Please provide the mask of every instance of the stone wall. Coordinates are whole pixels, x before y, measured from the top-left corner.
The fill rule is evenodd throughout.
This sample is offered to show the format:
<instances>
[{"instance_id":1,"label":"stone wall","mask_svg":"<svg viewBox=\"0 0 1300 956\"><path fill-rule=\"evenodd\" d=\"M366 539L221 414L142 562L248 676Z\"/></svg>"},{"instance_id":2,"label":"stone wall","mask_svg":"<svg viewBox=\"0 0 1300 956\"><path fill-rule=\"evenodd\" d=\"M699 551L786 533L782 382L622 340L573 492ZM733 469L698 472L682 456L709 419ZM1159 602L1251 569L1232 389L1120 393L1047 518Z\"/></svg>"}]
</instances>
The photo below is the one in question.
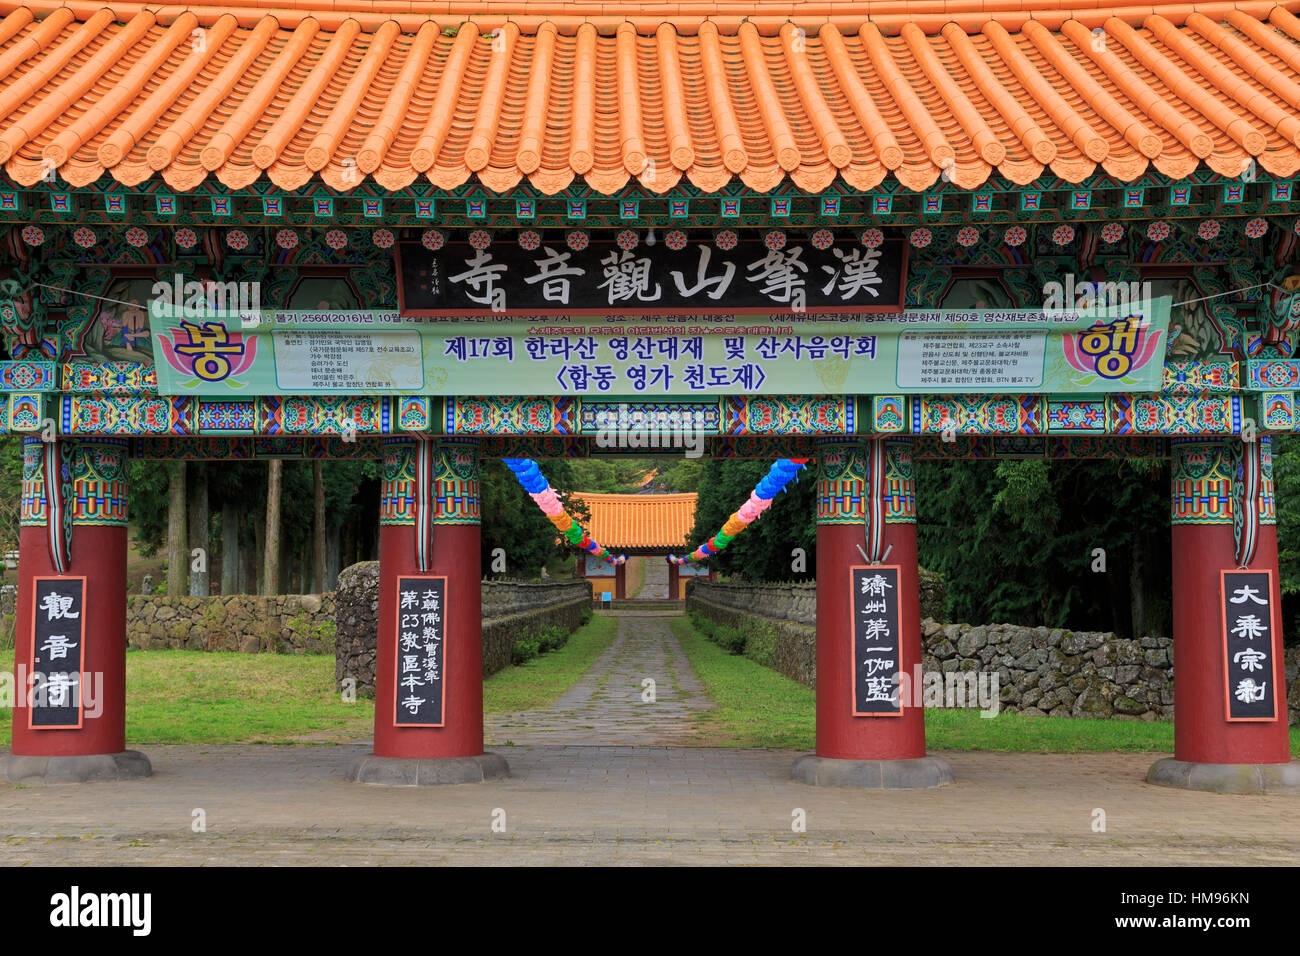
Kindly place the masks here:
<instances>
[{"instance_id":1,"label":"stone wall","mask_svg":"<svg viewBox=\"0 0 1300 956\"><path fill-rule=\"evenodd\" d=\"M590 615L593 597L591 584L587 581L536 583L493 580L482 582L482 613L483 673L485 677L510 665L515 642L557 626L572 632Z\"/></svg>"},{"instance_id":2,"label":"stone wall","mask_svg":"<svg viewBox=\"0 0 1300 956\"><path fill-rule=\"evenodd\" d=\"M346 678L355 679L357 696L373 697L376 647L378 600L379 561L368 561L352 565L340 572L336 590L336 635L335 668L336 689L341 689L341 682Z\"/></svg>"},{"instance_id":3,"label":"stone wall","mask_svg":"<svg viewBox=\"0 0 1300 956\"><path fill-rule=\"evenodd\" d=\"M998 671L1002 711L1036 715L1173 720L1172 639L1163 636L1126 640L1104 632L1078 632L1044 627L944 625L929 619L923 621L923 671Z\"/></svg>"},{"instance_id":4,"label":"stone wall","mask_svg":"<svg viewBox=\"0 0 1300 956\"><path fill-rule=\"evenodd\" d=\"M692 578L687 583L687 608L700 611L711 619L746 633L746 655L792 679L815 687L815 661L816 583L811 581L754 585L717 582ZM921 607L923 616L944 614L946 599L942 580L937 574L921 569Z\"/></svg>"},{"instance_id":5,"label":"stone wall","mask_svg":"<svg viewBox=\"0 0 1300 956\"><path fill-rule=\"evenodd\" d=\"M317 595L285 595L269 597L242 594L206 597L127 596L127 637L129 646L140 649L188 649L192 650L291 653L331 653L334 649L335 623L335 601L333 592Z\"/></svg>"},{"instance_id":6,"label":"stone wall","mask_svg":"<svg viewBox=\"0 0 1300 956\"><path fill-rule=\"evenodd\" d=\"M940 586L923 605L923 672L998 671L1002 711L1024 714L1145 720L1172 720L1174 697L1172 639L1160 636L1126 640L1109 633L1008 625L941 624L928 615L943 604ZM687 608L717 622L741 630L747 637L746 654L802 683L815 687L815 584L734 585L694 581L687 588ZM1300 647L1288 648L1284 661L1291 724L1300 724ZM758 653L749 652L750 640L758 646Z\"/></svg>"},{"instance_id":7,"label":"stone wall","mask_svg":"<svg viewBox=\"0 0 1300 956\"><path fill-rule=\"evenodd\" d=\"M485 677L509 665L515 642L555 626L575 630L591 611L591 585L585 581L550 583L536 583L493 580L482 582L482 619L483 673ZM373 697L376 647L378 596L378 562L363 562L345 569L340 575L337 593L336 684L347 678L354 678L358 696Z\"/></svg>"},{"instance_id":8,"label":"stone wall","mask_svg":"<svg viewBox=\"0 0 1300 956\"><path fill-rule=\"evenodd\" d=\"M816 586L814 582L753 585L711 582L706 579L692 578L686 584L686 607L728 627L736 628L746 636L746 655L790 678L810 686L815 686L816 663L815 621L816 605Z\"/></svg>"}]
</instances>

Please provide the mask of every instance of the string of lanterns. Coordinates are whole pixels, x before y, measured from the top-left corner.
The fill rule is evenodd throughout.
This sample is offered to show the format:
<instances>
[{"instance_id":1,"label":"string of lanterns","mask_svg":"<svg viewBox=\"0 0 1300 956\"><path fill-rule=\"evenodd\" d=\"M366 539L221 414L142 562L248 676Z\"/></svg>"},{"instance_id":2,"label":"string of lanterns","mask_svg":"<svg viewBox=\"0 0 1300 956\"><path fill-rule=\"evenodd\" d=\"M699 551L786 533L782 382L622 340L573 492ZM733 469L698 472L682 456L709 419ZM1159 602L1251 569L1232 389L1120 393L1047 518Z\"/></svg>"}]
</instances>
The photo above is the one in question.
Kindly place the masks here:
<instances>
[{"instance_id":1,"label":"string of lanterns","mask_svg":"<svg viewBox=\"0 0 1300 956\"><path fill-rule=\"evenodd\" d=\"M730 516L720 531L688 555L681 557L671 555L666 559L671 563L679 566L689 562L698 563L719 552L724 548L759 516L771 506L773 500L784 488L797 479L799 471L807 466L808 459L780 459L771 466L767 475L757 484L744 504Z\"/></svg>"},{"instance_id":2,"label":"string of lanterns","mask_svg":"<svg viewBox=\"0 0 1300 956\"><path fill-rule=\"evenodd\" d=\"M530 459L506 458L502 460L514 474L525 490L566 540L611 565L623 565L627 558L623 555L615 556L590 538L589 534L565 511L556 493L541 473L538 464Z\"/></svg>"}]
</instances>

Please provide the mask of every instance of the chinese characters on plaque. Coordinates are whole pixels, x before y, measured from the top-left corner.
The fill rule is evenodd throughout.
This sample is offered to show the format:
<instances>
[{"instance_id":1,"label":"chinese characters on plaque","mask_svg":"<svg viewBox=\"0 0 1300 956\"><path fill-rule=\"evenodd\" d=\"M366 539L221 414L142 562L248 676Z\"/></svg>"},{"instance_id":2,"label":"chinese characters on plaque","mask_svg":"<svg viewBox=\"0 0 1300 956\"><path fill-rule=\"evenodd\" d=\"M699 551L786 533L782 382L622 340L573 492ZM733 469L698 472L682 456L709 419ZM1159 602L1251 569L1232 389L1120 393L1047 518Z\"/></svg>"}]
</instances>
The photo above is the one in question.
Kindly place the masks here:
<instances>
[{"instance_id":1,"label":"chinese characters on plaque","mask_svg":"<svg viewBox=\"0 0 1300 956\"><path fill-rule=\"evenodd\" d=\"M29 712L29 727L34 730L80 728L82 724L82 686L84 679L85 590L86 578L82 577L35 577L34 582L34 605L31 706Z\"/></svg>"},{"instance_id":2,"label":"chinese characters on plaque","mask_svg":"<svg viewBox=\"0 0 1300 956\"><path fill-rule=\"evenodd\" d=\"M899 678L901 670L901 626L899 589L900 571L899 566L850 567L850 579L853 639L852 643L854 687L853 694L853 716L900 716L902 711Z\"/></svg>"},{"instance_id":3,"label":"chinese characters on plaque","mask_svg":"<svg viewBox=\"0 0 1300 956\"><path fill-rule=\"evenodd\" d=\"M444 725L446 607L446 576L402 576L397 581L397 623L395 725L411 727L439 727Z\"/></svg>"},{"instance_id":4,"label":"chinese characters on plaque","mask_svg":"<svg viewBox=\"0 0 1300 956\"><path fill-rule=\"evenodd\" d=\"M1271 573L1266 571L1226 570L1222 572L1221 598L1224 622L1226 717L1227 721L1278 720L1276 689L1277 667L1273 657L1281 642L1274 639L1276 591Z\"/></svg>"},{"instance_id":5,"label":"chinese characters on plaque","mask_svg":"<svg viewBox=\"0 0 1300 956\"><path fill-rule=\"evenodd\" d=\"M549 315L579 312L690 312L765 313L837 310L860 312L901 310L907 256L901 240L889 240L873 250L846 240L823 249L795 242L773 250L757 239L744 238L727 251L699 241L675 250L663 243L626 250L611 244L594 243L580 250L568 249L563 241L545 242L528 251L508 240L478 250L465 243L451 243L434 252L417 243L400 243L400 304L403 315L485 311Z\"/></svg>"}]
</instances>

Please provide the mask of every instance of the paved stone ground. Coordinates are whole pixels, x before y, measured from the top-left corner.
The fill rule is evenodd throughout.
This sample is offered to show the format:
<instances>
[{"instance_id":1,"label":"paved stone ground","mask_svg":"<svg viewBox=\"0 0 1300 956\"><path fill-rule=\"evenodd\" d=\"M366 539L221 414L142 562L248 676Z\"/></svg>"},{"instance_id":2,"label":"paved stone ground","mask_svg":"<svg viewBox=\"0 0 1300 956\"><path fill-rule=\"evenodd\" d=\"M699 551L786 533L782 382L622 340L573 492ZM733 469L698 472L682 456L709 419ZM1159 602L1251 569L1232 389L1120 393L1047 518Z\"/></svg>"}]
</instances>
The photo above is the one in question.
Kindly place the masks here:
<instances>
[{"instance_id":1,"label":"paved stone ground","mask_svg":"<svg viewBox=\"0 0 1300 956\"><path fill-rule=\"evenodd\" d=\"M625 616L615 643L563 699L524 725L517 716L492 720L493 747L510 761L512 777L483 784L425 788L391 788L345 783L344 770L367 746L160 746L146 748L156 775L141 781L25 788L0 783L0 865L529 864L1192 864L1209 865L1294 864L1300 861L1300 800L1284 797L1231 797L1151 787L1142 778L1158 754L947 754L958 782L940 790L884 793L809 787L787 779L794 752L646 745L685 736L691 711L705 702L662 617ZM657 680L658 704L640 703L640 680L647 675ZM1106 810L1106 833L1092 832L1094 808ZM791 831L796 809L806 813L807 833ZM206 832L193 833L194 810L204 810ZM492 824L504 814L505 831L493 833Z\"/></svg>"},{"instance_id":2,"label":"paved stone ground","mask_svg":"<svg viewBox=\"0 0 1300 956\"><path fill-rule=\"evenodd\" d=\"M699 740L693 725L693 715L712 706L667 623L672 615L656 612L616 612L619 618L618 636L587 673L550 707L539 711L487 716L486 739L488 748L505 744L608 744L630 746L686 744ZM654 702L644 700L646 679L654 680Z\"/></svg>"},{"instance_id":3,"label":"paved stone ground","mask_svg":"<svg viewBox=\"0 0 1300 956\"><path fill-rule=\"evenodd\" d=\"M642 586L637 594L630 596L645 600L660 599L667 599L669 595L669 568L667 562L660 556L649 556L644 558L645 572Z\"/></svg>"},{"instance_id":4,"label":"paved stone ground","mask_svg":"<svg viewBox=\"0 0 1300 956\"><path fill-rule=\"evenodd\" d=\"M787 780L793 753L718 749L555 745L502 748L514 775L506 781L433 788L387 788L346 783L343 770L365 746L332 747L152 747L155 777L143 781L21 789L0 787L0 865L259 864L1028 864L1295 864L1300 858L1300 801L1282 797L1227 797L1150 787L1141 778L1156 755L949 754L958 782L936 791L877 793L810 787ZM1092 810L1107 810L1107 833L1091 832ZM206 833L190 830L195 807L206 811ZM794 809L806 812L807 833L791 832ZM493 813L504 810L506 832L492 832Z\"/></svg>"}]
</instances>

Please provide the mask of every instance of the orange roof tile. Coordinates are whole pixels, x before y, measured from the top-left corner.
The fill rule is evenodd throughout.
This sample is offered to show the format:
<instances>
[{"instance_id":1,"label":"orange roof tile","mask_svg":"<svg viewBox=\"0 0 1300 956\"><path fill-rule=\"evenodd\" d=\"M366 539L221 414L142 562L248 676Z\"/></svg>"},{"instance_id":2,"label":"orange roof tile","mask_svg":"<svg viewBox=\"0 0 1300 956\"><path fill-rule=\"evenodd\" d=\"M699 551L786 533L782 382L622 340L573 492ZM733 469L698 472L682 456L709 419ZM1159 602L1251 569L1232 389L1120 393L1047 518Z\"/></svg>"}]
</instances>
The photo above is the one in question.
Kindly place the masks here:
<instances>
[{"instance_id":1,"label":"orange roof tile","mask_svg":"<svg viewBox=\"0 0 1300 956\"><path fill-rule=\"evenodd\" d=\"M1155 2L1110 8L1091 0L970 0L834 0L723 2L417 2L413 0L281 0L273 10L251 0L181 5L44 0L0 2L0 160L15 182L32 185L54 168L75 187L108 175L131 186L158 174L175 190L191 190L210 175L234 189L265 178L290 190L317 176L342 192L369 178L391 190L422 178L449 189L473 178L501 193L525 180L549 195L578 180L607 195L634 181L661 192L684 180L713 192L737 177L754 190L769 191L786 178L814 193L839 178L855 189L872 189L890 174L911 190L926 189L944 176L962 188L976 188L995 173L1025 185L1047 170L1075 183L1100 170L1129 182L1152 167L1177 180L1201 164L1234 177L1252 160L1282 178L1300 171L1300 23L1290 11L1300 4Z\"/></svg>"},{"instance_id":2,"label":"orange roof tile","mask_svg":"<svg viewBox=\"0 0 1300 956\"><path fill-rule=\"evenodd\" d=\"M573 493L568 498L586 503L591 516L586 525L591 538L611 551L648 550L680 550L687 546L687 539L693 528L697 497L696 493L621 495L617 494Z\"/></svg>"}]
</instances>

